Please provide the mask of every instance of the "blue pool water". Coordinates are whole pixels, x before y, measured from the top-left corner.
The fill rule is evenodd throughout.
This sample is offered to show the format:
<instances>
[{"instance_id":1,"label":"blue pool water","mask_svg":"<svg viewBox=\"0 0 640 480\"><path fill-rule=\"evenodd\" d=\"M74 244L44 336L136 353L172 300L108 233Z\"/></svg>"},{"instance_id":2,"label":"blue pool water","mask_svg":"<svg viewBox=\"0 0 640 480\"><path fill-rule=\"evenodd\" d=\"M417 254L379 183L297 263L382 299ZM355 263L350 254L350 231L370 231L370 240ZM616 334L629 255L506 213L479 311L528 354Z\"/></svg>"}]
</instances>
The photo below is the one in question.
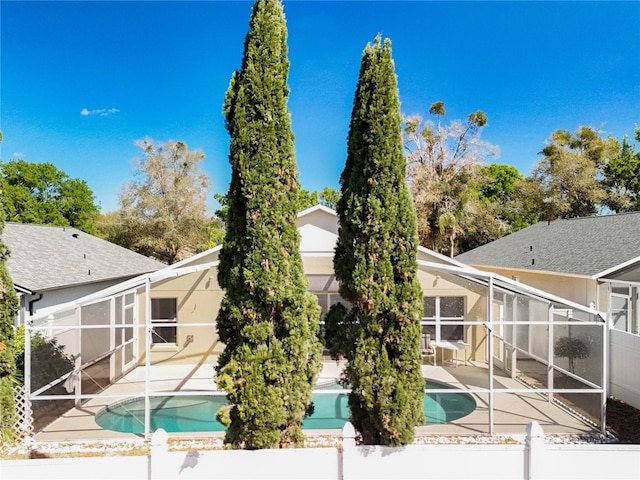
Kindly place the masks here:
<instances>
[{"instance_id":1,"label":"blue pool water","mask_svg":"<svg viewBox=\"0 0 640 480\"><path fill-rule=\"evenodd\" d=\"M215 416L219 408L227 404L225 396L198 395L194 396L163 396L150 398L151 411L150 420L151 431L161 428L168 432L201 432L224 431L225 427L215 420ZM476 409L476 403L470 395L441 383L429 381L426 389L451 389L452 393L426 393L424 399L424 412L427 425L449 422L464 417ZM349 418L350 414L346 393L331 393L329 388L329 393L314 393L312 399L314 406L314 413L303 421L303 429L340 429ZM102 428L125 433L144 433L144 398L134 398L111 405L98 412L95 418L96 423Z\"/></svg>"}]
</instances>

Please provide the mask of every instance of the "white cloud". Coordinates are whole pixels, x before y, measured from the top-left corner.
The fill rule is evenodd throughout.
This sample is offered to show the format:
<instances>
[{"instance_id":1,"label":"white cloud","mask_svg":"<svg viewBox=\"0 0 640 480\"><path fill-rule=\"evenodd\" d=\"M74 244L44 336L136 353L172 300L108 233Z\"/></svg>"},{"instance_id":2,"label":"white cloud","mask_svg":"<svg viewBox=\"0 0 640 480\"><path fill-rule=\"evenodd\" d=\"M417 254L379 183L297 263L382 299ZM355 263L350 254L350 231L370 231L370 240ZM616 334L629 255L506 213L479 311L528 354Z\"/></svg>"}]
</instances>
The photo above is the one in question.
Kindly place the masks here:
<instances>
[{"instance_id":1,"label":"white cloud","mask_svg":"<svg viewBox=\"0 0 640 480\"><path fill-rule=\"evenodd\" d=\"M13 152L12 158L23 158L27 156L22 152Z\"/></svg>"},{"instance_id":2,"label":"white cloud","mask_svg":"<svg viewBox=\"0 0 640 480\"><path fill-rule=\"evenodd\" d=\"M120 110L116 108L104 109L96 109L90 110L86 108L83 108L80 113L83 116L95 115L102 116L108 116L120 112Z\"/></svg>"}]
</instances>

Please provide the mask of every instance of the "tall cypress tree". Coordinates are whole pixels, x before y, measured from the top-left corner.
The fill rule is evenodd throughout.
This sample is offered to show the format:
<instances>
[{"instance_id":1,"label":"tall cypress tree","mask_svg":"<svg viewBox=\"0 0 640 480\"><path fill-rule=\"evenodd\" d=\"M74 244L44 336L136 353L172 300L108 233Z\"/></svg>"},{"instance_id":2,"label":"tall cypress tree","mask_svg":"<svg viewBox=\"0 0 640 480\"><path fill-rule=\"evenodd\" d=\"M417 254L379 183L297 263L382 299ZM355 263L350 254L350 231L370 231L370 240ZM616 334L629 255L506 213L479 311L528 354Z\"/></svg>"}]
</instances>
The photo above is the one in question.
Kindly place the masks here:
<instances>
[{"instance_id":1,"label":"tall cypress tree","mask_svg":"<svg viewBox=\"0 0 640 480\"><path fill-rule=\"evenodd\" d=\"M13 321L18 309L18 303L13 284L5 264L10 252L0 239L0 441L9 441L13 439L13 433L12 428L16 418L15 401L13 387L17 384L15 376L16 372ZM0 191L0 236L4 227L4 212L2 207Z\"/></svg>"},{"instance_id":2,"label":"tall cypress tree","mask_svg":"<svg viewBox=\"0 0 640 480\"><path fill-rule=\"evenodd\" d=\"M226 126L231 138L229 159L232 169L226 220L227 232L220 255L218 282L226 290L217 319L219 336L226 346L218 364L217 384L226 391L231 409L219 412L218 418L227 424L226 442L237 447L266 448L298 443L303 440L301 425L310 404L313 384L320 367L319 317L320 313L316 298L308 292L299 249L300 238L297 229L298 197L299 185L289 113L287 108L288 86L287 30L282 6L279 0L257 0L253 6L249 31L245 40L242 67L232 77L225 101Z\"/></svg>"},{"instance_id":3,"label":"tall cypress tree","mask_svg":"<svg viewBox=\"0 0 640 480\"><path fill-rule=\"evenodd\" d=\"M346 164L341 176L341 197L337 206L340 224L339 237L334 256L334 268L339 281L341 296L353 304L345 323L349 330L346 337L350 339L344 352L348 361L344 378L352 387L349 402L353 422L366 444L402 445L413 441L416 424L422 421L424 381L421 374L420 325L422 294L417 275L417 251L418 243L416 214L405 180L405 160L403 154L400 107L390 41L377 37L373 45L368 44L363 54L350 125Z\"/></svg>"}]
</instances>

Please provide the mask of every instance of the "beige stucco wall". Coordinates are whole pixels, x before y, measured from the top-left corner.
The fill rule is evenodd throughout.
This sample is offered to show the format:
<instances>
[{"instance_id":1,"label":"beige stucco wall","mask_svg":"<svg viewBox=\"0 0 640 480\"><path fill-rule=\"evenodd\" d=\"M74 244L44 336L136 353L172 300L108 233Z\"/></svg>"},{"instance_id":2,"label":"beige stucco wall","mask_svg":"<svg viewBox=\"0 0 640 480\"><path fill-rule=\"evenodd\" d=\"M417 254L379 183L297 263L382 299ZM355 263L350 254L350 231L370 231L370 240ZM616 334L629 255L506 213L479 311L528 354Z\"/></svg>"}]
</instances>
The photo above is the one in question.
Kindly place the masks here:
<instances>
[{"instance_id":1,"label":"beige stucco wall","mask_svg":"<svg viewBox=\"0 0 640 480\"><path fill-rule=\"evenodd\" d=\"M549 293L572 301L581 305L588 306L593 301L596 305L596 309L603 311L607 311L608 305L601 305L604 299L606 304L606 298L599 297L598 292L598 281L585 277L558 274L543 272L535 272L484 266L474 266L482 270L496 273Z\"/></svg>"},{"instance_id":2,"label":"beige stucco wall","mask_svg":"<svg viewBox=\"0 0 640 480\"><path fill-rule=\"evenodd\" d=\"M303 265L303 269L306 275L330 275L334 273L333 268L333 256L302 256Z\"/></svg>"},{"instance_id":3,"label":"beige stucco wall","mask_svg":"<svg viewBox=\"0 0 640 480\"><path fill-rule=\"evenodd\" d=\"M217 282L217 272L215 268L210 269L173 278L154 284L151 289L151 298L177 298L178 304L177 346L155 345L151 347L151 363L163 362L192 364L202 362L213 363L225 346L218 340L215 326L181 326L181 324L206 323L214 322L224 294ZM425 296L466 296L465 320L483 321L486 316L486 301L482 287L475 286L475 290L465 289L451 280L455 278L447 275L436 275L420 269L418 276ZM470 326L465 329L465 338L474 347L465 353L470 359L485 360L485 340L484 327ZM329 256L305 256L302 261L306 275L333 273L333 258ZM142 323L146 317L146 298L144 289L139 289L139 318ZM144 328L139 331L139 355L140 363L145 363ZM184 347L188 335L193 335L193 342ZM444 351L445 359L452 357L452 352ZM443 352L438 352L439 359Z\"/></svg>"},{"instance_id":4,"label":"beige stucco wall","mask_svg":"<svg viewBox=\"0 0 640 480\"><path fill-rule=\"evenodd\" d=\"M177 298L177 345L152 345L151 350L151 364L169 360L173 363L195 364L200 363L213 363L224 347L218 340L216 328L212 325L183 325L187 324L209 324L215 322L216 318L224 293L217 283L217 272L215 268L209 269L172 278L152 285L151 298ZM144 322L146 318L146 297L144 289L141 289L139 299L139 322ZM142 328L139 335L139 355L140 363L145 363L145 345L144 331ZM192 336L193 340L188 343L187 336Z\"/></svg>"},{"instance_id":5,"label":"beige stucco wall","mask_svg":"<svg viewBox=\"0 0 640 480\"><path fill-rule=\"evenodd\" d=\"M184 324L210 323L215 321L224 293L217 283L217 272L214 268L169 279L152 285L151 298L178 298L178 311L177 346L156 345L151 348L151 362L184 363L215 362L215 358L223 351L224 345L218 341L215 326L188 326ZM417 274L425 296L465 296L465 321L484 321L486 317L486 292L484 288L475 284L462 285L460 280L448 274L433 274L421 268ZM333 245L326 244L321 252L319 243L308 241L302 255L303 267L306 275L333 275ZM301 221L299 227L307 227L307 236L317 234L316 230L331 236L337 233L336 218L323 211L317 211ZM465 352L469 359L486 360L485 329L481 326L468 326L465 330L465 340L472 344L472 349ZM418 254L418 259L443 264L449 263L447 258L430 254L428 250L421 249ZM144 287L139 292L139 320L144 323L146 304ZM218 260L218 250L189 263L190 266ZM138 347L140 363L145 363L144 329L140 329ZM193 342L186 344L188 335L193 335ZM445 358L452 356L452 351L445 351ZM438 352L440 359L443 352Z\"/></svg>"},{"instance_id":6,"label":"beige stucco wall","mask_svg":"<svg viewBox=\"0 0 640 480\"><path fill-rule=\"evenodd\" d=\"M418 277L423 290L423 296L465 296L465 320L476 322L486 320L486 290L481 286L469 283L461 286L461 280L450 275L433 273L421 268L418 273ZM465 328L464 335L465 341L471 344L471 348L464 353L468 359L482 361L486 360L486 336L484 326L470 325ZM453 351L446 350L437 352L439 360L444 353L444 359L451 359L454 355ZM461 353L458 358L462 359Z\"/></svg>"},{"instance_id":7,"label":"beige stucco wall","mask_svg":"<svg viewBox=\"0 0 640 480\"><path fill-rule=\"evenodd\" d=\"M192 364L206 362L215 365L217 356L223 351L224 346L218 339L215 326L188 326L183 324L202 324L214 322L224 294L217 282L217 271L215 267L209 269L173 278L154 284L151 290L152 298L177 298L178 310L177 346L156 345L151 348L151 363L159 362ZM471 322L483 322L487 320L487 293L485 287L445 273L432 273L421 267L418 273L424 296L465 296L465 320ZM464 340L472 346L464 354L470 360L487 361L487 336L485 327L481 325L470 325L465 328ZM326 275L333 274L333 255L314 254L302 255L303 267L307 275ZM544 290L541 286L549 285L552 280L558 285L554 293L561 291L566 295L571 289L569 283L563 283L564 278L538 278L533 274L528 274L527 278L519 278L524 282L537 280L540 285L532 285ZM140 321L144 321L146 304L143 288L139 292L139 309ZM140 364L145 362L144 332L142 328L139 335L139 354ZM578 294L590 291L585 279L579 279L582 286L573 289L577 292L573 299L580 298ZM443 357L447 359L455 356L451 350L438 351L438 359ZM200 259L198 263L202 264L217 259L217 251L214 255ZM421 252L419 258L430 261L442 260ZM193 342L187 344L187 335L193 335ZM500 271L503 275L511 277L510 272ZM497 339L493 349L499 348L499 343ZM498 308L497 303L493 308L496 313Z\"/></svg>"},{"instance_id":8,"label":"beige stucco wall","mask_svg":"<svg viewBox=\"0 0 640 480\"><path fill-rule=\"evenodd\" d=\"M213 268L172 278L153 284L151 290L151 298L177 298L178 307L177 318L177 345L154 345L151 349L151 364L159 362L193 364L202 362L215 364L217 357L224 350L224 345L219 341L215 326L210 325L196 326L180 326L185 324L214 323L224 294L217 281L217 268ZM333 274L333 256L326 256L303 256L303 267L306 274ZM140 323L144 322L146 317L146 295L143 287L138 292L139 307L138 312ZM145 362L145 345L144 328L138 331L138 356L140 365ZM197 260L193 265L206 263L217 260L217 251L211 255ZM185 346L189 335L193 335L193 341Z\"/></svg>"}]
</instances>

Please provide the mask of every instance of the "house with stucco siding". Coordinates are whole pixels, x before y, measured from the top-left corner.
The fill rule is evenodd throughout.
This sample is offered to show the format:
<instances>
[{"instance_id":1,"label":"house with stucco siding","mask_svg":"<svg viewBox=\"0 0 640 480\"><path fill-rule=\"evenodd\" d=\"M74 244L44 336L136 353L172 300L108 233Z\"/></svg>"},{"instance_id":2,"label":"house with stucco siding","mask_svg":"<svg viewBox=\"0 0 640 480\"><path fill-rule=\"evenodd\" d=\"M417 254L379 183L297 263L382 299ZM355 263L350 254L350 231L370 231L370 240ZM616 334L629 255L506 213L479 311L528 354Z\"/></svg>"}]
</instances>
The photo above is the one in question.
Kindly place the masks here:
<instances>
[{"instance_id":1,"label":"house with stucco siding","mask_svg":"<svg viewBox=\"0 0 640 480\"><path fill-rule=\"evenodd\" d=\"M541 222L459 255L455 259L481 270L493 272L594 309L604 313L610 324L610 393L640 409L640 370L636 367L640 361L640 211L619 214L557 220L548 222Z\"/></svg>"}]
</instances>

